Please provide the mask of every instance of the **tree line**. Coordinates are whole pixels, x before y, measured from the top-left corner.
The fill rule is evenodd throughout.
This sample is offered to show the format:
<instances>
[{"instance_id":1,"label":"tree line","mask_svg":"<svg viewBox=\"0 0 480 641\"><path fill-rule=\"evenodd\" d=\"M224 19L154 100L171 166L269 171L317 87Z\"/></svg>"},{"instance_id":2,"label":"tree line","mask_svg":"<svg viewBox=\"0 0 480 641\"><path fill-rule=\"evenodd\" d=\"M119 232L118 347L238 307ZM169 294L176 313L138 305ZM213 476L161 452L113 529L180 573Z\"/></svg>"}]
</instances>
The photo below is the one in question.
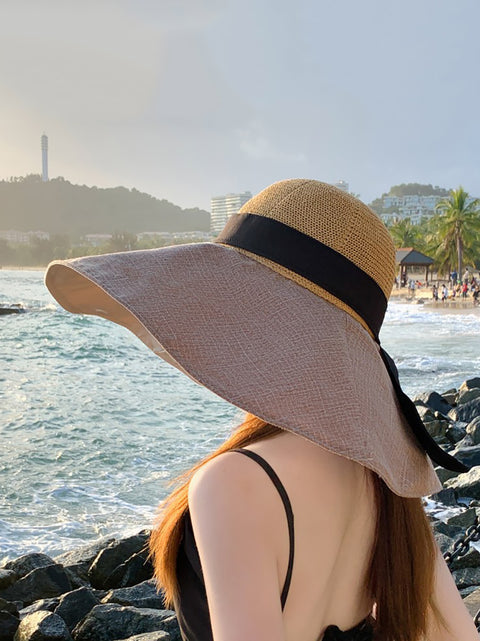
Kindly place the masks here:
<instances>
[{"instance_id":1,"label":"tree line","mask_svg":"<svg viewBox=\"0 0 480 641\"><path fill-rule=\"evenodd\" d=\"M450 190L449 195L437 203L435 215L431 218L422 220L420 224L414 225L409 218L399 220L389 226L390 232L397 248L404 247L412 247L434 259L434 266L440 274L448 274L456 270L460 278L465 266L480 268L480 199L473 199L461 186L456 189Z\"/></svg>"}]
</instances>

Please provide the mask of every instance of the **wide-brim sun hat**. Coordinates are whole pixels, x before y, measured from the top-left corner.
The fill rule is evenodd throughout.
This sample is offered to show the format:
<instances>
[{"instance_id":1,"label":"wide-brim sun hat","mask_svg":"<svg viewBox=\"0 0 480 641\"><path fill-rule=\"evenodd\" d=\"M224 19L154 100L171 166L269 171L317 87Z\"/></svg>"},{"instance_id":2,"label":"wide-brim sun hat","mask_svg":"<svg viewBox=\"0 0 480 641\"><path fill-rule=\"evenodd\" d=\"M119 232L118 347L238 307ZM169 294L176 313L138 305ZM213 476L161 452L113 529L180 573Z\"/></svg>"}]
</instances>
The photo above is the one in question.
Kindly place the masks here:
<instances>
[{"instance_id":1,"label":"wide-brim sun hat","mask_svg":"<svg viewBox=\"0 0 480 641\"><path fill-rule=\"evenodd\" d=\"M380 346L378 336L395 276L395 251L389 232L375 213L358 199L324 182L296 179L275 183L247 202L237 214L231 216L221 234L211 242L93 256L50 263L46 273L46 285L58 302L69 312L101 316L129 329L157 354L226 401L272 424L300 435L334 453L351 459L376 472L397 495L417 498L442 489L430 459L452 470L465 471L466 467L445 452L427 433L412 402L402 393L394 363Z\"/></svg>"}]
</instances>

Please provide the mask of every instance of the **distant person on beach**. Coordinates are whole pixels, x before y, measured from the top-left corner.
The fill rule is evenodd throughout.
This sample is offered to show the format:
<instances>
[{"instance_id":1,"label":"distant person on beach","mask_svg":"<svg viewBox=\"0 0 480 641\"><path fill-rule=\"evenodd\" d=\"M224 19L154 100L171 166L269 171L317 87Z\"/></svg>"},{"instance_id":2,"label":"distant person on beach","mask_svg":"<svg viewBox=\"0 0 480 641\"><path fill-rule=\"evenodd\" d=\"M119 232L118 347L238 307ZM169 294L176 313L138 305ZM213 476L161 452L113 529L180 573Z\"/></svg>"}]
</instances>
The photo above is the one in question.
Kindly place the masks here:
<instances>
[{"instance_id":1,"label":"distant person on beach","mask_svg":"<svg viewBox=\"0 0 480 641\"><path fill-rule=\"evenodd\" d=\"M462 473L469 469L442 449L426 430L412 401L402 392L395 363L380 345L379 335L396 271L394 243L380 218L358 199L330 185L314 180L296 179L277 182L250 199L237 213L231 216L215 241L52 262L46 273L47 288L68 311L100 315L126 327L166 361L245 413L242 421L218 447L179 479L179 485L164 501L149 543L158 584L164 591L166 607L175 607L183 641L478 641L478 634L434 539L421 499L442 489L432 463ZM158 452L162 456L162 436L159 431Z\"/></svg>"},{"instance_id":2,"label":"distant person on beach","mask_svg":"<svg viewBox=\"0 0 480 641\"><path fill-rule=\"evenodd\" d=\"M439 296L438 295L438 288L436 284L434 284L432 288L432 298L436 301L438 301Z\"/></svg>"},{"instance_id":3,"label":"distant person on beach","mask_svg":"<svg viewBox=\"0 0 480 641\"><path fill-rule=\"evenodd\" d=\"M444 302L448 299L448 295L449 295L447 286L444 284L442 288L442 302Z\"/></svg>"},{"instance_id":4,"label":"distant person on beach","mask_svg":"<svg viewBox=\"0 0 480 641\"><path fill-rule=\"evenodd\" d=\"M467 267L463 275L463 282L464 284L468 284L470 276L470 273Z\"/></svg>"},{"instance_id":5,"label":"distant person on beach","mask_svg":"<svg viewBox=\"0 0 480 641\"><path fill-rule=\"evenodd\" d=\"M464 282L462 286L462 298L466 298L468 295L468 286L467 282Z\"/></svg>"}]
</instances>

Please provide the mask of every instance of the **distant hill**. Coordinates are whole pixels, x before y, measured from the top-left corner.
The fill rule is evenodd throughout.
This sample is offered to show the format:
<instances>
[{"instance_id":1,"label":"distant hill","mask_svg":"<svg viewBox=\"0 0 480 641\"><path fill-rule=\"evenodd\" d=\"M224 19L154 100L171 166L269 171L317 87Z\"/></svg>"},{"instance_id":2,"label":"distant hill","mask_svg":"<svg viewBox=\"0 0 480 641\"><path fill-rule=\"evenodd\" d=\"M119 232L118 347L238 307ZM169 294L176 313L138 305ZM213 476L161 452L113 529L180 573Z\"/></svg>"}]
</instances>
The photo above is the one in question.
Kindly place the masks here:
<instances>
[{"instance_id":1,"label":"distant hill","mask_svg":"<svg viewBox=\"0 0 480 641\"><path fill-rule=\"evenodd\" d=\"M164 199L160 200L133 188L130 190L124 187L100 188L73 184L61 177L43 183L40 175L33 174L0 182L0 229L6 230L13 229L21 231L40 230L55 234L68 234L72 236L94 233L112 233L116 231L125 231L135 233L146 231L180 232L189 231L209 231L210 213L200 209L183 209Z\"/></svg>"},{"instance_id":2,"label":"distant hill","mask_svg":"<svg viewBox=\"0 0 480 641\"><path fill-rule=\"evenodd\" d=\"M429 184L411 183L404 183L392 186L388 193L383 193L381 197L377 198L370 203L370 207L379 214L383 213L383 198L389 196L405 196L409 195L428 196L432 195L446 197L449 195L450 191L447 189Z\"/></svg>"}]
</instances>

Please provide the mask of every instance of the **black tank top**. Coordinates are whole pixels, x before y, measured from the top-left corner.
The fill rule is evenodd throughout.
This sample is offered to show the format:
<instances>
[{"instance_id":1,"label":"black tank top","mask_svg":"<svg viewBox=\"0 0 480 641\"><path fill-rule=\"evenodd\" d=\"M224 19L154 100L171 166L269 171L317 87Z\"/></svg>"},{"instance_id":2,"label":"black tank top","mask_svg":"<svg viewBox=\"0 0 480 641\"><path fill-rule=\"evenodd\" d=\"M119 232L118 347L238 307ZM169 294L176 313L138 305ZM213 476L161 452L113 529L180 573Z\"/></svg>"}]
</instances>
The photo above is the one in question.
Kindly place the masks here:
<instances>
[{"instance_id":1,"label":"black tank top","mask_svg":"<svg viewBox=\"0 0 480 641\"><path fill-rule=\"evenodd\" d=\"M180 543L177 557L176 570L179 592L175 607L183 641L213 641L205 587L200 560L194 536L190 515L187 509L184 519L182 539ZM255 461L263 468L270 478L278 491L284 505L287 519L290 545L288 567L281 595L281 606L283 612L290 585L294 559L294 520L293 513L288 495L278 476L266 460L255 452L245 449L230 450L245 455ZM353 628L347 631L342 631L336 626L329 626L322 637L322 641L373 641L373 629L366 618Z\"/></svg>"}]
</instances>

